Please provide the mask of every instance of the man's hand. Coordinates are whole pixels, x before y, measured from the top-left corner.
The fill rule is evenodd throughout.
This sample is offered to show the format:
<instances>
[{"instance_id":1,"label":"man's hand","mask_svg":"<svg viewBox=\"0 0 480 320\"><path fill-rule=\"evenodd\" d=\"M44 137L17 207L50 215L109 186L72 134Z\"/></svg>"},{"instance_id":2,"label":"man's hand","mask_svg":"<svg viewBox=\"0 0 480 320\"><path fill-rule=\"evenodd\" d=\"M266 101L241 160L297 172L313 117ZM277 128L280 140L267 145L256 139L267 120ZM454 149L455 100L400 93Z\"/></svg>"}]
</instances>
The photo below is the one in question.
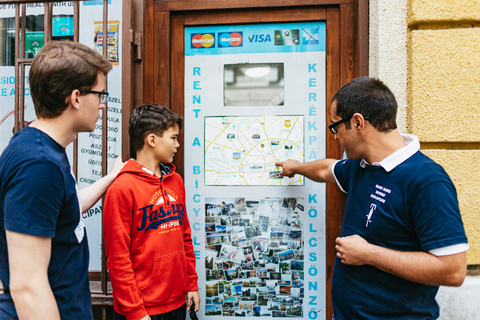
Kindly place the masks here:
<instances>
[{"instance_id":1,"label":"man's hand","mask_svg":"<svg viewBox=\"0 0 480 320\"><path fill-rule=\"evenodd\" d=\"M279 162L275 163L276 166L282 167L282 171L280 171L280 176L286 176L292 178L296 173L295 169L300 163L299 161L295 160L285 160L287 161Z\"/></svg>"},{"instance_id":2,"label":"man's hand","mask_svg":"<svg viewBox=\"0 0 480 320\"><path fill-rule=\"evenodd\" d=\"M200 297L198 291L189 291L187 294L187 312L191 311L190 310L191 303L193 302L195 306L195 312L198 312L200 303Z\"/></svg>"},{"instance_id":3,"label":"man's hand","mask_svg":"<svg viewBox=\"0 0 480 320\"><path fill-rule=\"evenodd\" d=\"M336 238L336 245L337 257L340 258L341 262L348 265L355 265L359 266L367 264L367 259L369 250L371 245L367 241L361 237L357 235L354 235L346 237L341 238L341 237Z\"/></svg>"},{"instance_id":4,"label":"man's hand","mask_svg":"<svg viewBox=\"0 0 480 320\"><path fill-rule=\"evenodd\" d=\"M140 319L138 320L151 320L150 316L147 314L147 315L143 317Z\"/></svg>"}]
</instances>

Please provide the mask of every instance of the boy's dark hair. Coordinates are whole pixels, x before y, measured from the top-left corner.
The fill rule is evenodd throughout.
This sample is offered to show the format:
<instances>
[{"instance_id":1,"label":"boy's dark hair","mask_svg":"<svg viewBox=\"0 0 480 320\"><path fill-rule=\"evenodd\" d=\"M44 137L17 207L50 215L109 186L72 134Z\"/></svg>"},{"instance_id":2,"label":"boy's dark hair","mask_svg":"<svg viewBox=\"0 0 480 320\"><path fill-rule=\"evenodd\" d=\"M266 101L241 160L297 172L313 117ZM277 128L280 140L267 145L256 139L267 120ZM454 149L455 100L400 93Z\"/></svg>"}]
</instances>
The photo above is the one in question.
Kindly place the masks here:
<instances>
[{"instance_id":1,"label":"boy's dark hair","mask_svg":"<svg viewBox=\"0 0 480 320\"><path fill-rule=\"evenodd\" d=\"M77 89L81 92L91 89L96 84L98 72L106 74L111 70L112 64L97 52L86 45L70 41L51 41L44 46L37 54L33 60L29 74L30 90L36 113L38 118L54 118L61 115L68 105L64 100L73 90Z\"/></svg>"},{"instance_id":2,"label":"boy's dark hair","mask_svg":"<svg viewBox=\"0 0 480 320\"><path fill-rule=\"evenodd\" d=\"M141 105L135 108L129 120L129 134L132 148L136 151L142 150L147 136L152 133L160 137L162 137L165 131L177 124L180 130L183 129L183 117L180 115L173 112L169 109L167 107L154 104L144 104L146 105Z\"/></svg>"},{"instance_id":3,"label":"boy's dark hair","mask_svg":"<svg viewBox=\"0 0 480 320\"><path fill-rule=\"evenodd\" d=\"M381 132L392 130L397 128L396 121L397 103L393 94L389 88L381 81L377 79L368 77L361 77L353 80L342 87L333 95L331 102L336 101L337 107L337 115L343 119L351 118L355 113L359 113L368 118L372 126ZM350 127L350 122L345 123L348 130Z\"/></svg>"}]
</instances>

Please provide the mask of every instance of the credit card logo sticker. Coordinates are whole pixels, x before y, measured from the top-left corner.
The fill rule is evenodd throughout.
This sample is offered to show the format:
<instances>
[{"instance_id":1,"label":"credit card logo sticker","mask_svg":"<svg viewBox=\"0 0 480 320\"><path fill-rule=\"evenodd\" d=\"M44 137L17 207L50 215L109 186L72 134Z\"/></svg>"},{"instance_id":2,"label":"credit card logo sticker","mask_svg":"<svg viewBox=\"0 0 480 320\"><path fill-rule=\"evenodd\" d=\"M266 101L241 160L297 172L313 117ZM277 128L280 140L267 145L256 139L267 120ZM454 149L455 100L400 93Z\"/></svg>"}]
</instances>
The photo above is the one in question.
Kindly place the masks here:
<instances>
[{"instance_id":1,"label":"credit card logo sticker","mask_svg":"<svg viewBox=\"0 0 480 320\"><path fill-rule=\"evenodd\" d=\"M252 34L254 35L249 35L247 36L250 43L257 42L270 42L272 41L270 35L271 34Z\"/></svg>"},{"instance_id":2,"label":"credit card logo sticker","mask_svg":"<svg viewBox=\"0 0 480 320\"><path fill-rule=\"evenodd\" d=\"M232 32L230 33L220 33L218 39L219 47L242 47L243 45L243 32Z\"/></svg>"},{"instance_id":3,"label":"credit card logo sticker","mask_svg":"<svg viewBox=\"0 0 480 320\"><path fill-rule=\"evenodd\" d=\"M319 31L320 27L315 28L317 29L302 29L302 44L305 45L314 45L319 44Z\"/></svg>"},{"instance_id":4,"label":"credit card logo sticker","mask_svg":"<svg viewBox=\"0 0 480 320\"><path fill-rule=\"evenodd\" d=\"M298 28L293 30L275 30L275 45L278 46L284 46L299 45L299 32Z\"/></svg>"},{"instance_id":5,"label":"credit card logo sticker","mask_svg":"<svg viewBox=\"0 0 480 320\"><path fill-rule=\"evenodd\" d=\"M215 34L209 33L203 33L205 34L199 33L201 34L196 34L191 36L191 48L203 48L201 47L208 48L214 48L215 46Z\"/></svg>"}]
</instances>

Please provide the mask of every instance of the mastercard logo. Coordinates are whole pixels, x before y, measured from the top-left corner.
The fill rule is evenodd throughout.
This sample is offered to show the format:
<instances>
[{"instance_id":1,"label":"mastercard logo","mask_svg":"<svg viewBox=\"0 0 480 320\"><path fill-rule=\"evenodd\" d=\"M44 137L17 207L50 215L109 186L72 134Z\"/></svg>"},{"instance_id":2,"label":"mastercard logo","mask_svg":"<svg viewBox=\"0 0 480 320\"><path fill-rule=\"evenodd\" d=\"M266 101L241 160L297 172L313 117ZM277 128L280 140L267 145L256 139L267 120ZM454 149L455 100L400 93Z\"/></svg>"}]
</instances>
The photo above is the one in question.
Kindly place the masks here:
<instances>
[{"instance_id":1,"label":"mastercard logo","mask_svg":"<svg viewBox=\"0 0 480 320\"><path fill-rule=\"evenodd\" d=\"M232 32L230 33L220 33L218 39L219 47L241 47L243 44L243 32Z\"/></svg>"},{"instance_id":2,"label":"mastercard logo","mask_svg":"<svg viewBox=\"0 0 480 320\"><path fill-rule=\"evenodd\" d=\"M196 34L191 36L191 48L203 48L201 47L208 48L214 48L215 46L215 34L207 33L203 34Z\"/></svg>"}]
</instances>

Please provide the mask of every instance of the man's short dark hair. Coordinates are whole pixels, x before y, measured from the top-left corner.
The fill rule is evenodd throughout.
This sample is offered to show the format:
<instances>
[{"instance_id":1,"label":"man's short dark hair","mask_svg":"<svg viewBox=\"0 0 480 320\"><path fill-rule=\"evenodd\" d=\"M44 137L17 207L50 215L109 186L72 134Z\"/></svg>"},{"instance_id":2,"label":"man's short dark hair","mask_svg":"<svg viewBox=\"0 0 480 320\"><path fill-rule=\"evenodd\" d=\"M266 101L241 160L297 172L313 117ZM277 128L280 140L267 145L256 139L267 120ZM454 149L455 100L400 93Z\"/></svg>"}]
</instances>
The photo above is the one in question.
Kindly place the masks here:
<instances>
[{"instance_id":1,"label":"man's short dark hair","mask_svg":"<svg viewBox=\"0 0 480 320\"><path fill-rule=\"evenodd\" d=\"M93 49L83 44L70 41L51 41L44 46L37 54L33 60L29 74L30 90L36 113L38 118L55 118L61 115L68 105L64 100L73 90L77 89L81 92L91 89L96 84L97 78L99 72L106 74L111 70L112 66L110 62Z\"/></svg>"},{"instance_id":2,"label":"man's short dark hair","mask_svg":"<svg viewBox=\"0 0 480 320\"><path fill-rule=\"evenodd\" d=\"M397 128L396 121L396 115L398 106L394 96L390 89L381 81L377 79L369 77L361 77L353 80L342 87L332 96L332 103L336 100L337 108L337 114L340 118L345 119L352 117L355 113L359 113L369 118L370 124L379 131L389 131ZM348 130L350 127L350 122L345 123Z\"/></svg>"},{"instance_id":3,"label":"man's short dark hair","mask_svg":"<svg viewBox=\"0 0 480 320\"><path fill-rule=\"evenodd\" d=\"M139 151L144 147L145 139L148 135L152 133L160 137L162 137L165 131L178 124L179 130L183 129L183 120L182 116L173 112L169 109L167 107L154 104L144 104L146 105L141 105L135 108L129 120L129 133L131 144L135 151Z\"/></svg>"}]
</instances>

